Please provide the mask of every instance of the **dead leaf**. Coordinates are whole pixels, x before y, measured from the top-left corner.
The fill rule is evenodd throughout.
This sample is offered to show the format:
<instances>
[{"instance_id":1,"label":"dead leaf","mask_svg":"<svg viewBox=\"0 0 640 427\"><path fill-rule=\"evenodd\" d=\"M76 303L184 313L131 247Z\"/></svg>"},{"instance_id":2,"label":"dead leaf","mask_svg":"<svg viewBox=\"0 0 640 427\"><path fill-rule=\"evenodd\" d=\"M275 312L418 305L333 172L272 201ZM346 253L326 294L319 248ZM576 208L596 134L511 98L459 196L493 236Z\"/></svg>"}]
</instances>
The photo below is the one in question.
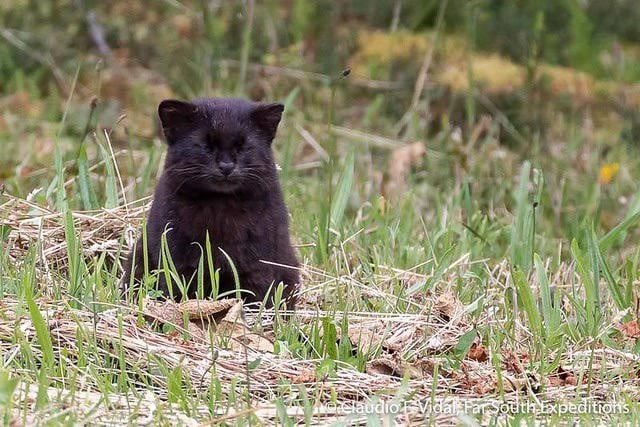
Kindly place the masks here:
<instances>
[{"instance_id":1,"label":"dead leaf","mask_svg":"<svg viewBox=\"0 0 640 427\"><path fill-rule=\"evenodd\" d=\"M371 374L380 374L392 376L399 371L398 367L390 357L387 356L369 361L366 365L366 373Z\"/></svg>"},{"instance_id":2,"label":"dead leaf","mask_svg":"<svg viewBox=\"0 0 640 427\"><path fill-rule=\"evenodd\" d=\"M218 343L228 343L230 349L234 351L243 351L248 348L255 351L273 353L274 349L273 342L265 337L249 330L244 320L244 313L242 300L234 299L232 304L228 304L228 309L221 320L217 323L216 336L220 338ZM224 313L223 310L218 313Z\"/></svg>"},{"instance_id":3,"label":"dead leaf","mask_svg":"<svg viewBox=\"0 0 640 427\"><path fill-rule=\"evenodd\" d=\"M151 321L157 321L161 323L167 323L176 325L180 325L182 322L182 317L177 304L174 302L169 300L165 301L160 301L147 298L143 304L143 314Z\"/></svg>"},{"instance_id":4,"label":"dead leaf","mask_svg":"<svg viewBox=\"0 0 640 427\"><path fill-rule=\"evenodd\" d=\"M186 322L179 305L173 301L159 301L151 299L146 299L144 303L143 314L150 321L157 322L161 324L168 324L185 328L191 335L200 338L206 338L206 328L192 321L190 321L187 316ZM175 337L180 336L180 332L175 330Z\"/></svg>"},{"instance_id":5,"label":"dead leaf","mask_svg":"<svg viewBox=\"0 0 640 427\"><path fill-rule=\"evenodd\" d=\"M383 334L379 331L361 324L357 324L353 325L350 325L348 331L348 336L351 343L359 349L361 353L366 354L370 353L379 349L382 345Z\"/></svg>"},{"instance_id":6,"label":"dead leaf","mask_svg":"<svg viewBox=\"0 0 640 427\"><path fill-rule=\"evenodd\" d=\"M453 372L451 377L460 382L460 387L482 396L494 392L496 388L496 380L494 370L488 371L485 369L485 365L481 365L475 362L463 361L460 366L461 372Z\"/></svg>"},{"instance_id":7,"label":"dead leaf","mask_svg":"<svg viewBox=\"0 0 640 427\"><path fill-rule=\"evenodd\" d=\"M6 108L7 111L11 111L16 113L23 117L28 117L32 118L40 116L44 108L42 100L33 99L29 93L24 91L18 91L0 99L0 105Z\"/></svg>"},{"instance_id":8,"label":"dead leaf","mask_svg":"<svg viewBox=\"0 0 640 427\"><path fill-rule=\"evenodd\" d=\"M398 377L403 377L407 374L410 379L424 379L424 374L420 368L402 360L400 360L389 355L385 355L367 363L366 368L366 372L370 374L379 374Z\"/></svg>"},{"instance_id":9,"label":"dead leaf","mask_svg":"<svg viewBox=\"0 0 640 427\"><path fill-rule=\"evenodd\" d=\"M386 199L397 199L400 195L406 191L408 177L411 169L417 167L421 164L426 152L426 148L422 142L414 142L414 143L403 145L395 149L389 158L387 172L383 179L382 194Z\"/></svg>"},{"instance_id":10,"label":"dead leaf","mask_svg":"<svg viewBox=\"0 0 640 427\"><path fill-rule=\"evenodd\" d=\"M634 339L640 337L640 326L637 320L633 320L622 324L617 329L627 338Z\"/></svg>"},{"instance_id":11,"label":"dead leaf","mask_svg":"<svg viewBox=\"0 0 640 427\"><path fill-rule=\"evenodd\" d=\"M536 393L540 390L541 386L541 382L538 374L528 373L520 376L514 376L506 374L503 375L503 386L505 392L513 392L527 390L530 385L532 392Z\"/></svg>"},{"instance_id":12,"label":"dead leaf","mask_svg":"<svg viewBox=\"0 0 640 427\"><path fill-rule=\"evenodd\" d=\"M424 348L430 353L436 353L446 351L456 346L459 342L460 336L455 333L449 333L452 331L439 331L434 335L429 337L426 341Z\"/></svg>"},{"instance_id":13,"label":"dead leaf","mask_svg":"<svg viewBox=\"0 0 640 427\"><path fill-rule=\"evenodd\" d=\"M177 14L171 19L171 23L181 38L190 38L193 36L194 30L193 20L186 14Z\"/></svg>"},{"instance_id":14,"label":"dead leaf","mask_svg":"<svg viewBox=\"0 0 640 427\"><path fill-rule=\"evenodd\" d=\"M474 360L480 362L484 362L488 360L488 351L480 344L474 343L467 354L467 359Z\"/></svg>"},{"instance_id":15,"label":"dead leaf","mask_svg":"<svg viewBox=\"0 0 640 427\"><path fill-rule=\"evenodd\" d=\"M231 339L227 341L231 350L238 352L242 352L246 349L250 349L254 351L273 353L274 349L273 343L264 337L258 334L249 332L243 332L237 331L237 334L231 337Z\"/></svg>"},{"instance_id":16,"label":"dead leaf","mask_svg":"<svg viewBox=\"0 0 640 427\"><path fill-rule=\"evenodd\" d=\"M244 319L243 305L241 300L235 300L235 304L229 307L223 318L218 323L218 332L221 334L226 334L232 336L236 336L240 334L244 334L248 328L246 326Z\"/></svg>"},{"instance_id":17,"label":"dead leaf","mask_svg":"<svg viewBox=\"0 0 640 427\"><path fill-rule=\"evenodd\" d=\"M579 383L578 382L577 379L575 375L571 374L572 375L566 376L568 377L564 380L566 385L575 386Z\"/></svg>"},{"instance_id":18,"label":"dead leaf","mask_svg":"<svg viewBox=\"0 0 640 427\"><path fill-rule=\"evenodd\" d=\"M184 327L191 335L205 340L209 338L209 334L213 330L217 344L236 351L243 351L247 348L262 352L274 352L272 341L256 333L250 331L246 325L244 319L243 302L238 299L206 300L189 300L178 304L172 301L159 301L147 298L144 305L143 313L148 319L165 324L171 324ZM184 319L188 320L185 325Z\"/></svg>"},{"instance_id":19,"label":"dead leaf","mask_svg":"<svg viewBox=\"0 0 640 427\"><path fill-rule=\"evenodd\" d=\"M236 306L239 302L241 306L242 301L235 299L205 300L199 300L196 299L183 302L178 305L178 308L180 312L187 315L189 319L213 319L218 318L220 319L228 313L232 307Z\"/></svg>"},{"instance_id":20,"label":"dead leaf","mask_svg":"<svg viewBox=\"0 0 640 427\"><path fill-rule=\"evenodd\" d=\"M405 325L395 330L393 334L389 335L384 341L383 346L391 351L400 352L409 347L415 344L416 340L417 325L409 324L410 325Z\"/></svg>"},{"instance_id":21,"label":"dead leaf","mask_svg":"<svg viewBox=\"0 0 640 427\"><path fill-rule=\"evenodd\" d=\"M291 378L291 382L294 384L309 383L313 383L317 381L316 374L314 370L303 370L302 372L295 376Z\"/></svg>"},{"instance_id":22,"label":"dead leaf","mask_svg":"<svg viewBox=\"0 0 640 427\"><path fill-rule=\"evenodd\" d=\"M55 143L53 139L46 137L39 137L34 140L33 151L38 162L43 162L51 157L49 157L53 152L55 147Z\"/></svg>"},{"instance_id":23,"label":"dead leaf","mask_svg":"<svg viewBox=\"0 0 640 427\"><path fill-rule=\"evenodd\" d=\"M460 317L464 311L464 307L457 297L453 292L448 291L441 294L437 299L434 308L437 315L446 322L449 322L453 319L461 318Z\"/></svg>"},{"instance_id":24,"label":"dead leaf","mask_svg":"<svg viewBox=\"0 0 640 427\"><path fill-rule=\"evenodd\" d=\"M503 386L505 392L513 392L518 391L525 390L527 386L527 382L525 378L521 377L517 377L510 375L505 374L502 376L503 380Z\"/></svg>"},{"instance_id":25,"label":"dead leaf","mask_svg":"<svg viewBox=\"0 0 640 427\"><path fill-rule=\"evenodd\" d=\"M549 385L558 387L563 386L573 386L577 385L577 379L575 375L572 371L565 369L560 366L555 374L553 374L548 377Z\"/></svg>"},{"instance_id":26,"label":"dead leaf","mask_svg":"<svg viewBox=\"0 0 640 427\"><path fill-rule=\"evenodd\" d=\"M503 362L502 362L504 369L508 371L515 374L522 374L524 371L524 366L528 361L528 356L524 353L515 353L508 350L503 356Z\"/></svg>"}]
</instances>

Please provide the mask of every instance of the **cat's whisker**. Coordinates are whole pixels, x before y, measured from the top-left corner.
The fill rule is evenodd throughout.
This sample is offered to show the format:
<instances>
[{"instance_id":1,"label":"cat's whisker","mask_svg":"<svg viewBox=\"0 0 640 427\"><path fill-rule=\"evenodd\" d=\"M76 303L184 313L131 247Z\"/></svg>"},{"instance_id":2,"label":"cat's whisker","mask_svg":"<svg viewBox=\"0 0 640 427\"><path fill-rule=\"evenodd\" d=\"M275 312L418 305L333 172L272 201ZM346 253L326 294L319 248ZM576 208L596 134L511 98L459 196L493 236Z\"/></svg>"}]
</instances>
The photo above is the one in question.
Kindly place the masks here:
<instances>
[{"instance_id":1,"label":"cat's whisker","mask_svg":"<svg viewBox=\"0 0 640 427\"><path fill-rule=\"evenodd\" d=\"M268 188L269 184L269 183L263 176L256 174L250 173L246 173L244 177L252 179L252 182L254 182L257 184L266 188Z\"/></svg>"}]
</instances>

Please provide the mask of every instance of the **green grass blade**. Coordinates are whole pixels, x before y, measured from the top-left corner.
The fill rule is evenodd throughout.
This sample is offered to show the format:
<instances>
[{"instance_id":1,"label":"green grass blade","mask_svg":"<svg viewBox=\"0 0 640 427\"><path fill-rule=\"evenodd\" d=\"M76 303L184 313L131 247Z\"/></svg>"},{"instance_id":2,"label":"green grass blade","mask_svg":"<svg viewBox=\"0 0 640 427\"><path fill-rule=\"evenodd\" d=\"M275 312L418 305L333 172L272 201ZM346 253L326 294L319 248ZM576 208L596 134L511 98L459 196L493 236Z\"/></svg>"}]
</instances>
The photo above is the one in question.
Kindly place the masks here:
<instances>
[{"instance_id":1,"label":"green grass blade","mask_svg":"<svg viewBox=\"0 0 640 427\"><path fill-rule=\"evenodd\" d=\"M512 273L513 282L515 286L519 304L524 310L529 321L530 328L534 336L534 341L538 341L544 337L542 323L539 311L532 291L530 285L522 271L515 269Z\"/></svg>"},{"instance_id":2,"label":"green grass blade","mask_svg":"<svg viewBox=\"0 0 640 427\"><path fill-rule=\"evenodd\" d=\"M529 200L529 185L531 166L526 160L523 164L519 180L519 185L515 195L516 211L514 221L511 232L511 255L512 263L523 271L528 272L530 268L533 254L532 239L534 214L533 209Z\"/></svg>"},{"instance_id":3,"label":"green grass blade","mask_svg":"<svg viewBox=\"0 0 640 427\"><path fill-rule=\"evenodd\" d=\"M334 197L333 197L330 217L332 226L338 228L340 227L344 218L344 214L346 209L353 185L354 181L355 157L355 153L351 150L345 161L344 168L340 176Z\"/></svg>"},{"instance_id":4,"label":"green grass blade","mask_svg":"<svg viewBox=\"0 0 640 427\"><path fill-rule=\"evenodd\" d=\"M218 248L223 254L229 263L232 270L232 272L236 289L236 298L242 298L240 286L240 283L239 274L235 265L231 257L222 248Z\"/></svg>"},{"instance_id":5,"label":"green grass blade","mask_svg":"<svg viewBox=\"0 0 640 427\"><path fill-rule=\"evenodd\" d=\"M615 303L621 311L630 306L632 300L627 300L625 297L623 288L614 277L608 264L604 257L602 248L598 243L597 237L593 229L590 234L590 246L594 248L595 253L599 267L605 279L612 297Z\"/></svg>"},{"instance_id":6,"label":"green grass blade","mask_svg":"<svg viewBox=\"0 0 640 427\"><path fill-rule=\"evenodd\" d=\"M37 306L32 291L30 290L25 293L25 299L31 320L36 333L36 337L41 349L43 358L43 367L46 371L52 369L54 365L55 359L52 341L48 325Z\"/></svg>"},{"instance_id":7,"label":"green grass blade","mask_svg":"<svg viewBox=\"0 0 640 427\"><path fill-rule=\"evenodd\" d=\"M90 180L88 164L85 145L82 143L77 160L78 174L77 179L82 203L85 210L92 210L98 207L97 197Z\"/></svg>"},{"instance_id":8,"label":"green grass blade","mask_svg":"<svg viewBox=\"0 0 640 427\"><path fill-rule=\"evenodd\" d=\"M100 151L106 168L105 185L105 190L106 198L104 208L114 208L118 206L119 197L118 192L117 178L116 169L112 157L106 149L100 144Z\"/></svg>"},{"instance_id":9,"label":"green grass blade","mask_svg":"<svg viewBox=\"0 0 640 427\"><path fill-rule=\"evenodd\" d=\"M6 408L10 406L12 397L18 383L18 378L12 378L10 374L4 370L0 370L0 408ZM0 416L2 413L0 411Z\"/></svg>"},{"instance_id":10,"label":"green grass blade","mask_svg":"<svg viewBox=\"0 0 640 427\"><path fill-rule=\"evenodd\" d=\"M553 338L559 331L561 324L561 311L555 303L555 299L553 298L551 288L545 269L544 265L537 253L534 257L534 263L540 289L542 305L542 313L545 327L543 330L547 339ZM556 292L560 292L558 289Z\"/></svg>"},{"instance_id":11,"label":"green grass blade","mask_svg":"<svg viewBox=\"0 0 640 427\"><path fill-rule=\"evenodd\" d=\"M635 225L640 219L640 212L636 212L636 213L630 216L617 225L604 236L599 240L599 246L601 251L605 251L612 246L622 238L628 229Z\"/></svg>"},{"instance_id":12,"label":"green grass blade","mask_svg":"<svg viewBox=\"0 0 640 427\"><path fill-rule=\"evenodd\" d=\"M593 262L593 257L587 256L578 244L577 240L574 239L571 244L571 252L575 261L578 273L582 281L585 293L585 297L583 305L585 318L583 326L584 332L590 336L595 336L597 332L599 320L599 292L598 287L599 275L597 263L594 270Z\"/></svg>"}]
</instances>

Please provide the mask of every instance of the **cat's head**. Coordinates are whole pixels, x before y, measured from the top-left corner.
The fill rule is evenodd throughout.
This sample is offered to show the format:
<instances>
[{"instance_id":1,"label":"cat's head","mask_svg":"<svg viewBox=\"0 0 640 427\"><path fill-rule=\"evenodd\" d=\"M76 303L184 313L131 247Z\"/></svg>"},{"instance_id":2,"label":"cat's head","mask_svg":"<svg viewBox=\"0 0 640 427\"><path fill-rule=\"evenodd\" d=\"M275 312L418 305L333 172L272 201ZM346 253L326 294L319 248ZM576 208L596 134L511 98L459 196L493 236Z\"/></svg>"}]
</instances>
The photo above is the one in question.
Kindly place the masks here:
<instances>
[{"instance_id":1,"label":"cat's head","mask_svg":"<svg viewBox=\"0 0 640 427\"><path fill-rule=\"evenodd\" d=\"M160 103L158 111L164 133L169 146L165 172L176 189L200 193L234 193L244 191L268 190L275 178L275 167L271 149L271 145L284 108L282 104L274 103L266 104L237 99L224 99L210 98L186 102L174 100L165 100Z\"/></svg>"}]
</instances>

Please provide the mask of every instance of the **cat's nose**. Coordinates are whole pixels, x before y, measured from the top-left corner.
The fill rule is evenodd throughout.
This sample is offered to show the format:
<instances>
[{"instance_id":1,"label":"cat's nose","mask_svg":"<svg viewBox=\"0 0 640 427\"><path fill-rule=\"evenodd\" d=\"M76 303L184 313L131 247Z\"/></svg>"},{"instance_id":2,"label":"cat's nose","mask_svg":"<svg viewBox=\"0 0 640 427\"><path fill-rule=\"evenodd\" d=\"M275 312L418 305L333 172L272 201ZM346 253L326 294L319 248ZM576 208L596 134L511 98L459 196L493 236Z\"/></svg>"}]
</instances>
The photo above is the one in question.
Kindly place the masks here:
<instances>
[{"instance_id":1,"label":"cat's nose","mask_svg":"<svg viewBox=\"0 0 640 427\"><path fill-rule=\"evenodd\" d=\"M231 174L235 167L235 164L232 162L219 162L218 166L220 170L223 175L227 176Z\"/></svg>"}]
</instances>

